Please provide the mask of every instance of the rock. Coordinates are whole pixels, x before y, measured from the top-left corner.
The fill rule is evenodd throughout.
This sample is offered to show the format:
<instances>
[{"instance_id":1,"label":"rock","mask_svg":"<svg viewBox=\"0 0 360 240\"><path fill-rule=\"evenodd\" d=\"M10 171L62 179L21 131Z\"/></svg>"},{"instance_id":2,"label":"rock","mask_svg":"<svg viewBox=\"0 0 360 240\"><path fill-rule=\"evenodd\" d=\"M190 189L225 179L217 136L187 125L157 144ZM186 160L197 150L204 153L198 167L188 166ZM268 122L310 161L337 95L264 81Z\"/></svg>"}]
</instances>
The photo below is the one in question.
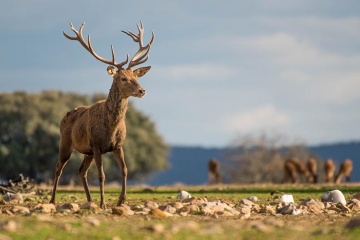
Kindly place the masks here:
<instances>
[{"instance_id":1,"label":"rock","mask_svg":"<svg viewBox=\"0 0 360 240\"><path fill-rule=\"evenodd\" d=\"M66 203L64 204L63 204L59 206L57 206L56 210L59 212L76 212L80 210L80 206L78 204L74 203Z\"/></svg>"},{"instance_id":2,"label":"rock","mask_svg":"<svg viewBox=\"0 0 360 240\"><path fill-rule=\"evenodd\" d=\"M345 228L350 229L359 228L360 226L360 218L354 218L352 219L348 222L346 223Z\"/></svg>"},{"instance_id":3,"label":"rock","mask_svg":"<svg viewBox=\"0 0 360 240\"><path fill-rule=\"evenodd\" d=\"M158 223L147 227L146 229L151 231L155 233L163 233L165 229L165 226L162 224Z\"/></svg>"},{"instance_id":4,"label":"rock","mask_svg":"<svg viewBox=\"0 0 360 240\"><path fill-rule=\"evenodd\" d=\"M144 206L147 208L151 209L155 209L159 207L159 206L156 202L150 201L146 202L145 202Z\"/></svg>"},{"instance_id":5,"label":"rock","mask_svg":"<svg viewBox=\"0 0 360 240\"><path fill-rule=\"evenodd\" d=\"M87 202L83 204L80 206L80 209L85 209L98 210L100 209L98 205L92 202Z\"/></svg>"},{"instance_id":6,"label":"rock","mask_svg":"<svg viewBox=\"0 0 360 240\"><path fill-rule=\"evenodd\" d=\"M179 191L181 192L177 195L177 199L183 200L184 199L191 198L191 196L188 192L184 191Z\"/></svg>"},{"instance_id":7,"label":"rock","mask_svg":"<svg viewBox=\"0 0 360 240\"><path fill-rule=\"evenodd\" d=\"M167 213L157 208L156 209L152 209L150 213L152 214L150 215L152 215L159 218L167 218L173 215L169 213Z\"/></svg>"},{"instance_id":8,"label":"rock","mask_svg":"<svg viewBox=\"0 0 360 240\"><path fill-rule=\"evenodd\" d=\"M15 232L17 230L18 226L16 222L12 220L7 221L2 223L0 223L0 229L1 229L7 232Z\"/></svg>"},{"instance_id":9,"label":"rock","mask_svg":"<svg viewBox=\"0 0 360 240\"><path fill-rule=\"evenodd\" d=\"M252 224L252 228L253 228L261 232L267 233L275 231L273 230L275 229L271 226L261 222L256 222L258 223L254 223Z\"/></svg>"},{"instance_id":10,"label":"rock","mask_svg":"<svg viewBox=\"0 0 360 240\"><path fill-rule=\"evenodd\" d=\"M113 207L112 210L112 214L120 215L121 216L125 216L134 215L134 211L131 210L131 209L124 206L116 206L118 207Z\"/></svg>"},{"instance_id":11,"label":"rock","mask_svg":"<svg viewBox=\"0 0 360 240\"><path fill-rule=\"evenodd\" d=\"M15 214L16 213L27 214L31 213L30 212L29 208L21 206L14 206L11 210L11 212Z\"/></svg>"},{"instance_id":12,"label":"rock","mask_svg":"<svg viewBox=\"0 0 360 240\"><path fill-rule=\"evenodd\" d=\"M268 205L261 205L260 208L259 213L267 213L275 215L276 214L276 210L275 210L274 206Z\"/></svg>"},{"instance_id":13,"label":"rock","mask_svg":"<svg viewBox=\"0 0 360 240\"><path fill-rule=\"evenodd\" d=\"M47 213L56 212L56 209L54 204L39 204L35 206L34 209L37 210L41 211L43 213Z\"/></svg>"},{"instance_id":14,"label":"rock","mask_svg":"<svg viewBox=\"0 0 360 240\"><path fill-rule=\"evenodd\" d=\"M162 205L164 206L160 206L159 209L166 212L173 214L176 213L177 209L169 205Z\"/></svg>"},{"instance_id":15,"label":"rock","mask_svg":"<svg viewBox=\"0 0 360 240\"><path fill-rule=\"evenodd\" d=\"M87 219L86 218L86 222L90 224L92 226L97 227L101 225L101 223L99 219L98 218L90 217Z\"/></svg>"},{"instance_id":16,"label":"rock","mask_svg":"<svg viewBox=\"0 0 360 240\"><path fill-rule=\"evenodd\" d=\"M280 199L280 202L287 204L285 205L292 203L294 203L293 195L289 194L283 194Z\"/></svg>"},{"instance_id":17,"label":"rock","mask_svg":"<svg viewBox=\"0 0 360 240\"><path fill-rule=\"evenodd\" d=\"M199 206L195 205L189 205L185 206L177 211L178 213L183 212L189 212L187 213L195 212L199 212L200 210Z\"/></svg>"},{"instance_id":18,"label":"rock","mask_svg":"<svg viewBox=\"0 0 360 240\"><path fill-rule=\"evenodd\" d=\"M23 201L22 195L19 193L5 193L7 194L3 195L3 200L5 200L7 202L13 202L22 203Z\"/></svg>"},{"instance_id":19,"label":"rock","mask_svg":"<svg viewBox=\"0 0 360 240\"><path fill-rule=\"evenodd\" d=\"M348 209L359 211L360 209L360 200L359 200L355 198L353 198L353 200L352 198L347 206L350 208Z\"/></svg>"},{"instance_id":20,"label":"rock","mask_svg":"<svg viewBox=\"0 0 360 240\"><path fill-rule=\"evenodd\" d=\"M258 200L259 199L255 196L251 196L247 198L249 200L253 202L257 202Z\"/></svg>"},{"instance_id":21,"label":"rock","mask_svg":"<svg viewBox=\"0 0 360 240\"><path fill-rule=\"evenodd\" d=\"M173 203L168 204L176 209L179 209L183 207L184 205L182 203L178 202L175 202Z\"/></svg>"},{"instance_id":22,"label":"rock","mask_svg":"<svg viewBox=\"0 0 360 240\"><path fill-rule=\"evenodd\" d=\"M240 201L239 205L252 206L257 205L250 200L248 199L243 199L241 200Z\"/></svg>"},{"instance_id":23,"label":"rock","mask_svg":"<svg viewBox=\"0 0 360 240\"><path fill-rule=\"evenodd\" d=\"M281 207L277 209L277 213L279 213L283 215L290 214L290 215L293 214L294 210L295 212L295 207L293 203L291 203L283 207Z\"/></svg>"},{"instance_id":24,"label":"rock","mask_svg":"<svg viewBox=\"0 0 360 240\"><path fill-rule=\"evenodd\" d=\"M192 205L200 205L200 204L208 202L206 198L192 197L190 198L185 199L181 202L186 203L188 203Z\"/></svg>"},{"instance_id":25,"label":"rock","mask_svg":"<svg viewBox=\"0 0 360 240\"><path fill-rule=\"evenodd\" d=\"M337 203L341 202L344 205L346 205L346 201L344 196L342 192L338 190L334 190L324 193L321 197L322 201L327 202Z\"/></svg>"},{"instance_id":26,"label":"rock","mask_svg":"<svg viewBox=\"0 0 360 240\"><path fill-rule=\"evenodd\" d=\"M358 193L357 193L352 197L355 199L360 200L360 192Z\"/></svg>"}]
</instances>

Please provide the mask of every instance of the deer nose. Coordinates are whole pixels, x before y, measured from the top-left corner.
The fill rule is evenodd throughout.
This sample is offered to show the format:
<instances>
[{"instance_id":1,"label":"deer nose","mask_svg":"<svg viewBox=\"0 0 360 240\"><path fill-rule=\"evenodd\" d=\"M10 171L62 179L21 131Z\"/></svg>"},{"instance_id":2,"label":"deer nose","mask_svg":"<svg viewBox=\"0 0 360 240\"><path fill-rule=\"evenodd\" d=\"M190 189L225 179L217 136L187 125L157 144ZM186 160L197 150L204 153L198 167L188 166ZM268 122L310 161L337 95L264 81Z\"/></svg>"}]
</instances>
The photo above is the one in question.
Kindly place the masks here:
<instances>
[{"instance_id":1,"label":"deer nose","mask_svg":"<svg viewBox=\"0 0 360 240\"><path fill-rule=\"evenodd\" d=\"M139 92L140 94L144 95L145 93L145 89L140 89Z\"/></svg>"}]
</instances>

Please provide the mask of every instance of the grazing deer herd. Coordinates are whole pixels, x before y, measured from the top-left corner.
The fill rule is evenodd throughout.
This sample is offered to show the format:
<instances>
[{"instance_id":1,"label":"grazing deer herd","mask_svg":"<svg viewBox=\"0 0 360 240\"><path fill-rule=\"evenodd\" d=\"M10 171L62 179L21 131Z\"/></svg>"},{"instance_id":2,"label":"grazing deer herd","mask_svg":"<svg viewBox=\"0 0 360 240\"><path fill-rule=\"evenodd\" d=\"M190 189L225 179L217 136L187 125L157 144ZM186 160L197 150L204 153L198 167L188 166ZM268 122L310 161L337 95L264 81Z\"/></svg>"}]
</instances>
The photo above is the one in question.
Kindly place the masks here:
<instances>
[{"instance_id":1,"label":"grazing deer herd","mask_svg":"<svg viewBox=\"0 0 360 240\"><path fill-rule=\"evenodd\" d=\"M300 159L294 158L290 158L285 161L284 166L284 178L283 182L287 182L296 183L301 181L301 177L304 176L307 183L317 183L318 181L317 162L314 158L310 158L306 163ZM353 168L352 159L345 159L341 164L337 174L335 176L336 169L335 162L331 159L327 159L324 163L324 182L329 183L333 182L338 184L344 181L349 182Z\"/></svg>"}]
</instances>

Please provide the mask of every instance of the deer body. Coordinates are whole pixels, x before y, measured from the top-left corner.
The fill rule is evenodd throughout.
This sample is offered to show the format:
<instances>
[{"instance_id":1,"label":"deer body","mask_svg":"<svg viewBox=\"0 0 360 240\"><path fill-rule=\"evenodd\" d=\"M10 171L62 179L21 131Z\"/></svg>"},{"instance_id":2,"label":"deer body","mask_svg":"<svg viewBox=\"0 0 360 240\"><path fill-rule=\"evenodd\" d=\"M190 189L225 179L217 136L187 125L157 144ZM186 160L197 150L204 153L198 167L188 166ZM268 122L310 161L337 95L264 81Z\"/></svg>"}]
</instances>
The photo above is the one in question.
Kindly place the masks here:
<instances>
[{"instance_id":1,"label":"deer body","mask_svg":"<svg viewBox=\"0 0 360 240\"><path fill-rule=\"evenodd\" d=\"M334 177L336 168L334 161L331 159L327 159L325 162L324 166L325 176L325 181L326 183L330 183L333 182Z\"/></svg>"},{"instance_id":2,"label":"deer body","mask_svg":"<svg viewBox=\"0 0 360 240\"><path fill-rule=\"evenodd\" d=\"M141 22L141 29L138 25L139 34L136 35L130 32L124 32L135 40L134 41L139 43L140 49L131 60L127 69L121 68L129 61L127 56L127 60L121 63L116 63L113 49L112 51L113 59L110 61L102 58L96 54L92 48L89 36L87 44L82 36L83 23L79 31L75 30L71 23L71 28L75 33L77 37L71 37L64 33L65 37L71 40L77 40L96 58L101 61L110 65L107 70L109 74L113 77L113 82L106 100L99 101L91 106L84 106L76 108L68 113L61 121L60 132L59 158L56 167L54 184L50 203L55 203L55 198L57 186L64 167L68 161L73 150L76 150L84 155L84 159L78 172L80 176L87 198L88 202L92 201L88 185L87 174L89 168L94 160L97 167L100 185L100 206L105 209L104 190L105 175L103 169L102 154L112 152L122 172L122 188L117 205L120 205L125 202L126 194L127 169L122 146L126 137L126 127L125 118L128 105L128 98L132 96L141 98L145 95L145 91L140 85L137 80L148 72L151 67L142 67L132 71L132 67L145 62L148 58L147 54L154 39L154 34L151 41L148 45L144 46L142 42L143 32L143 27Z\"/></svg>"},{"instance_id":3,"label":"deer body","mask_svg":"<svg viewBox=\"0 0 360 240\"><path fill-rule=\"evenodd\" d=\"M220 165L218 161L214 159L210 159L208 163L208 178L209 184L217 184L221 183L221 179L220 170L219 171L220 166L218 165Z\"/></svg>"},{"instance_id":4,"label":"deer body","mask_svg":"<svg viewBox=\"0 0 360 240\"><path fill-rule=\"evenodd\" d=\"M349 182L350 182L351 178L351 174L353 169L353 164L351 159L346 159L341 163L340 168L335 180L335 183L341 183L341 181L345 178L346 181Z\"/></svg>"},{"instance_id":5,"label":"deer body","mask_svg":"<svg viewBox=\"0 0 360 240\"><path fill-rule=\"evenodd\" d=\"M299 181L298 177L300 176L298 175L305 175L308 180L310 176L311 176L304 162L299 159L295 158L289 158L291 159L287 159L284 164L284 173L285 171L284 178L284 182L288 182L295 183Z\"/></svg>"},{"instance_id":6,"label":"deer body","mask_svg":"<svg viewBox=\"0 0 360 240\"><path fill-rule=\"evenodd\" d=\"M307 162L307 168L309 173L308 182L311 183L317 183L318 179L317 170L317 163L315 159L314 158L310 158Z\"/></svg>"}]
</instances>

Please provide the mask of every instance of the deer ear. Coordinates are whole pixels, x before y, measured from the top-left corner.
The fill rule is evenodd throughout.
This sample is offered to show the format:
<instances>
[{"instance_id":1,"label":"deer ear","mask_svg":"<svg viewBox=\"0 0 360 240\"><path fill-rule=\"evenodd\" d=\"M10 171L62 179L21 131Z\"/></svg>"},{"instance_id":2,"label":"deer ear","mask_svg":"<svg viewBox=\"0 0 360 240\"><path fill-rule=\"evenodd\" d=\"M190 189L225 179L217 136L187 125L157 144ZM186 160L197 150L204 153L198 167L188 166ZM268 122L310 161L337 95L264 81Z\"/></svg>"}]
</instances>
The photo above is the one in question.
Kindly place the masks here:
<instances>
[{"instance_id":1,"label":"deer ear","mask_svg":"<svg viewBox=\"0 0 360 240\"><path fill-rule=\"evenodd\" d=\"M107 69L108 74L113 77L114 77L115 73L116 75L116 71L115 67L111 66L108 66Z\"/></svg>"},{"instance_id":2,"label":"deer ear","mask_svg":"<svg viewBox=\"0 0 360 240\"><path fill-rule=\"evenodd\" d=\"M151 66L146 66L148 67L142 67L137 69L133 71L134 75L138 76L136 77L141 77L143 76L150 70Z\"/></svg>"}]
</instances>

